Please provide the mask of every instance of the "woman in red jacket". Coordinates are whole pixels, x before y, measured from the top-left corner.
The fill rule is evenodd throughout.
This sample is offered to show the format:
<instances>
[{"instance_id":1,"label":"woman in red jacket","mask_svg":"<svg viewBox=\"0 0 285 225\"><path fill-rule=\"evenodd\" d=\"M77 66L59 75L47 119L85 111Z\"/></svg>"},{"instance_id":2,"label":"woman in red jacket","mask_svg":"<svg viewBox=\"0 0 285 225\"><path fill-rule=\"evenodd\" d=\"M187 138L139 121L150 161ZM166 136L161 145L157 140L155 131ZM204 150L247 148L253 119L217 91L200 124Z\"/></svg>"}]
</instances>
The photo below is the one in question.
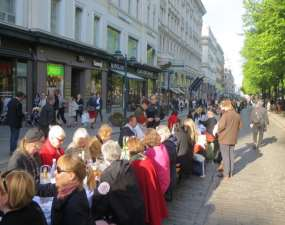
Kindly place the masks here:
<instances>
[{"instance_id":1,"label":"woman in red jacket","mask_svg":"<svg viewBox=\"0 0 285 225\"><path fill-rule=\"evenodd\" d=\"M141 192L143 196L145 205L145 223L151 225L161 225L163 219L167 217L168 212L167 211L166 205L163 194L160 187L158 176L151 160L143 154L144 148L143 144L141 143L139 139L135 137L130 137L127 144L130 155L130 160L131 166L134 170L139 186Z\"/></svg>"},{"instance_id":2,"label":"woman in red jacket","mask_svg":"<svg viewBox=\"0 0 285 225\"><path fill-rule=\"evenodd\" d=\"M178 113L175 111L174 110L168 119L168 127L170 130L171 131L173 127L173 125L177 123L178 121Z\"/></svg>"},{"instance_id":3,"label":"woman in red jacket","mask_svg":"<svg viewBox=\"0 0 285 225\"><path fill-rule=\"evenodd\" d=\"M60 156L64 154L64 149L61 147L64 141L65 137L65 133L63 129L60 126L56 125L51 127L49 133L48 137L45 142L41 147L40 152L40 156L42 165L48 165L52 166L52 160L55 159L57 160Z\"/></svg>"}]
</instances>

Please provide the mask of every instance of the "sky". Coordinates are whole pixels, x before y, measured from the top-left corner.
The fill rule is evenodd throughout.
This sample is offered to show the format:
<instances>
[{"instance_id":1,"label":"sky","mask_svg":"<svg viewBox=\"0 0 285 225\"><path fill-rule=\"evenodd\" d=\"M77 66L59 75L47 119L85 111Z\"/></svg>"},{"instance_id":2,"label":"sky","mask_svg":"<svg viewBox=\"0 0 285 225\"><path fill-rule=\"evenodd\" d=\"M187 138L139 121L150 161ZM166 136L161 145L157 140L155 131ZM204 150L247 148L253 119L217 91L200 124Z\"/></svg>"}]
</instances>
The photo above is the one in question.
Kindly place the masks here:
<instances>
[{"instance_id":1,"label":"sky","mask_svg":"<svg viewBox=\"0 0 285 225\"><path fill-rule=\"evenodd\" d=\"M225 67L231 69L233 75L235 79L235 83L237 87L241 87L242 83L242 58L240 54L243 44L244 37L242 35L242 16L244 12L242 0L202 0L207 12L203 19L204 23L210 26L213 33L224 52L225 62Z\"/></svg>"}]
</instances>

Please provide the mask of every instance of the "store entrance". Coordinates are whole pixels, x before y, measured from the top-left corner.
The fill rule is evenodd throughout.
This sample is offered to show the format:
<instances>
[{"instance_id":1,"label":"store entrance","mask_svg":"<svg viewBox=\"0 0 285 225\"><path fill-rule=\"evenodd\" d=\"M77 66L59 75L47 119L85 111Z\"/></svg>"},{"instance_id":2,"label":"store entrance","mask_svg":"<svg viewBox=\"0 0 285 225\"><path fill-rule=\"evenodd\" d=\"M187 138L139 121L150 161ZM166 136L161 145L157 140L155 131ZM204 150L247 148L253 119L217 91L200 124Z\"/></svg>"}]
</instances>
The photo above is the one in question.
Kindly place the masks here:
<instances>
[{"instance_id":1,"label":"store entrance","mask_svg":"<svg viewBox=\"0 0 285 225\"><path fill-rule=\"evenodd\" d=\"M72 68L71 81L71 96L72 96L76 97L78 94L82 94L80 95L84 94L82 93L84 89L83 84L84 84L83 75L83 70L78 69L76 68Z\"/></svg>"}]
</instances>

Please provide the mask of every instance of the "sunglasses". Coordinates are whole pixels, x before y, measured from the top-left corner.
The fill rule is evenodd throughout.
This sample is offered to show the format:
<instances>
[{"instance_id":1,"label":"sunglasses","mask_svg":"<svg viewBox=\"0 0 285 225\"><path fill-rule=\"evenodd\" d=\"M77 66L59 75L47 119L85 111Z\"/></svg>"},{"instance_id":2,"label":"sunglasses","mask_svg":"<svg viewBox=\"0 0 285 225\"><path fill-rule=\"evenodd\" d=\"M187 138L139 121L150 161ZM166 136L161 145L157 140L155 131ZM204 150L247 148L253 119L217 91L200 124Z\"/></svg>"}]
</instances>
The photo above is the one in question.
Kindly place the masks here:
<instances>
[{"instance_id":1,"label":"sunglasses","mask_svg":"<svg viewBox=\"0 0 285 225\"><path fill-rule=\"evenodd\" d=\"M64 172L68 173L66 172L73 172L69 170L65 170L61 169L58 165L56 168L56 172L59 174Z\"/></svg>"},{"instance_id":2,"label":"sunglasses","mask_svg":"<svg viewBox=\"0 0 285 225\"><path fill-rule=\"evenodd\" d=\"M8 175L9 174L14 170L9 170L7 171L2 174L0 170L1 176L1 178L5 192L8 193L8 188L6 178Z\"/></svg>"}]
</instances>

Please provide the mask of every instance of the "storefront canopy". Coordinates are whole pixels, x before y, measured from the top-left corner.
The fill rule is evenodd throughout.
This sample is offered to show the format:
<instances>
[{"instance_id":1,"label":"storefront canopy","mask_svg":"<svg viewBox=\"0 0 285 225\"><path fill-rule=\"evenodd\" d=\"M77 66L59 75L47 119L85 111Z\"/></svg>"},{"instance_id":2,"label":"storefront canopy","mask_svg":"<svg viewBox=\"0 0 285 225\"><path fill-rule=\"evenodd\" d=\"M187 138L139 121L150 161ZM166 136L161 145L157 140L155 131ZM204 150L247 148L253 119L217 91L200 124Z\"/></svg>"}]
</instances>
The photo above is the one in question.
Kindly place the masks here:
<instances>
[{"instance_id":1,"label":"storefront canopy","mask_svg":"<svg viewBox=\"0 0 285 225\"><path fill-rule=\"evenodd\" d=\"M185 93L181 88L177 88L178 91L183 95L185 95Z\"/></svg>"},{"instance_id":2,"label":"storefront canopy","mask_svg":"<svg viewBox=\"0 0 285 225\"><path fill-rule=\"evenodd\" d=\"M128 79L143 80L144 80L144 79L138 76L131 73L127 72L127 75ZM116 70L113 69L112 71L115 73L117 73L119 75L124 76L125 74L125 72L124 71Z\"/></svg>"},{"instance_id":3,"label":"storefront canopy","mask_svg":"<svg viewBox=\"0 0 285 225\"><path fill-rule=\"evenodd\" d=\"M176 94L180 94L180 92L176 89L178 88L170 88L171 91Z\"/></svg>"}]
</instances>

